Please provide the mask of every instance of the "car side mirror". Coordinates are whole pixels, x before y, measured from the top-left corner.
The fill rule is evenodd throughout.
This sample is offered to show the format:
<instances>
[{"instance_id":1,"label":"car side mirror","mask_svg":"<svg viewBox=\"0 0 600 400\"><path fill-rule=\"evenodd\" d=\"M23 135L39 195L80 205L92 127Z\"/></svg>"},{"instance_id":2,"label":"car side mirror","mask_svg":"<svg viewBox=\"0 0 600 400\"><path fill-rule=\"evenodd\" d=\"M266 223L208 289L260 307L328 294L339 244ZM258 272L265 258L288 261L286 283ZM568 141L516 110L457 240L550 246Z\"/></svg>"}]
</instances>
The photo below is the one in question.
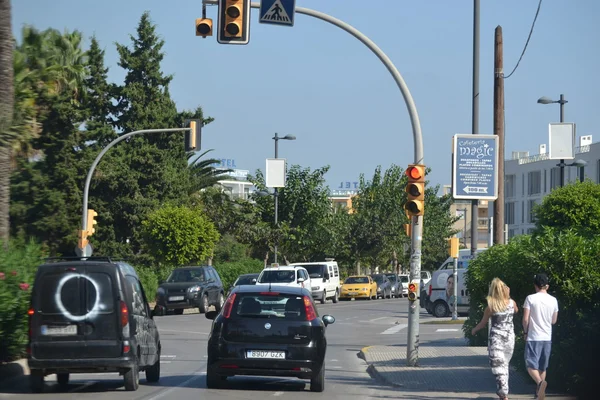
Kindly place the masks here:
<instances>
[{"instance_id":1,"label":"car side mirror","mask_svg":"<svg viewBox=\"0 0 600 400\"><path fill-rule=\"evenodd\" d=\"M205 315L206 319L213 320L217 317L218 313L217 311L213 310L205 312Z\"/></svg>"},{"instance_id":2,"label":"car side mirror","mask_svg":"<svg viewBox=\"0 0 600 400\"><path fill-rule=\"evenodd\" d=\"M305 279L300 277L300 278L297 279L297 282L300 283L304 282L305 280Z\"/></svg>"},{"instance_id":3,"label":"car side mirror","mask_svg":"<svg viewBox=\"0 0 600 400\"><path fill-rule=\"evenodd\" d=\"M256 277L255 279L254 277L252 280L252 284L253 282L255 284L257 281Z\"/></svg>"},{"instance_id":4,"label":"car side mirror","mask_svg":"<svg viewBox=\"0 0 600 400\"><path fill-rule=\"evenodd\" d=\"M322 317L323 323L324 321L325 326L327 326L334 323L335 322L335 318L331 315L325 315Z\"/></svg>"}]
</instances>

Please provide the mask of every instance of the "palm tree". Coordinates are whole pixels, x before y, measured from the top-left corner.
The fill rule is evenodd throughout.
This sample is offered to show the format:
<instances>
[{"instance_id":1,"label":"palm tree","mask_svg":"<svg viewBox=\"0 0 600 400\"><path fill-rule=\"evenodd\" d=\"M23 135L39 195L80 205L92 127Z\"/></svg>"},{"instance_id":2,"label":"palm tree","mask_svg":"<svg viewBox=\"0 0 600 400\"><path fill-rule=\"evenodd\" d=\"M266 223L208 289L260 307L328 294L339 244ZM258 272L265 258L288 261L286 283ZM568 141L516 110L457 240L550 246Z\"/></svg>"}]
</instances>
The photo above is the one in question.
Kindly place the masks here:
<instances>
[{"instance_id":1,"label":"palm tree","mask_svg":"<svg viewBox=\"0 0 600 400\"><path fill-rule=\"evenodd\" d=\"M200 161L200 159L214 149L210 149L200 154L190 163L188 161L188 168L191 176L192 182L190 190L190 194L194 194L204 189L215 185L226 176L228 172L232 172L232 169L218 169L213 165L219 164L220 160L216 159L207 159ZM188 160L194 156L195 152L190 152L186 155Z\"/></svg>"},{"instance_id":2,"label":"palm tree","mask_svg":"<svg viewBox=\"0 0 600 400\"><path fill-rule=\"evenodd\" d=\"M12 25L11 4L10 0L0 0L0 241L7 247L9 236L10 174L11 166L11 151L10 142L7 133L12 124L14 101L13 70L13 57L14 41L12 33Z\"/></svg>"}]
</instances>

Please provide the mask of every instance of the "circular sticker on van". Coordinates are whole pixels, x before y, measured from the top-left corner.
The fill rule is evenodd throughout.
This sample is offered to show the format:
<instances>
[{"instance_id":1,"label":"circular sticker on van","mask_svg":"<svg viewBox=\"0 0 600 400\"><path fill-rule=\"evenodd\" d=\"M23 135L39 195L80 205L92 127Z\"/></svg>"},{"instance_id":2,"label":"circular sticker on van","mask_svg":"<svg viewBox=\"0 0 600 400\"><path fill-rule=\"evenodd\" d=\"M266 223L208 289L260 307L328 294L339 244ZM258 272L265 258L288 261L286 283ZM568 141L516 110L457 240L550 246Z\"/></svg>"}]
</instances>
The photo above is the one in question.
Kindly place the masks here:
<instances>
[{"instance_id":1,"label":"circular sticker on van","mask_svg":"<svg viewBox=\"0 0 600 400\"><path fill-rule=\"evenodd\" d=\"M82 321L88 318L92 318L98 312L100 304L100 290L98 285L96 281L87 276L80 274L70 274L63 277L58 283L55 295L55 299L56 305L59 311L67 318L73 321ZM62 294L63 286L69 281L74 278L82 278L87 280L93 285L96 292L95 300L94 304L92 308L86 315L76 316L72 314L67 310L62 301Z\"/></svg>"}]
</instances>

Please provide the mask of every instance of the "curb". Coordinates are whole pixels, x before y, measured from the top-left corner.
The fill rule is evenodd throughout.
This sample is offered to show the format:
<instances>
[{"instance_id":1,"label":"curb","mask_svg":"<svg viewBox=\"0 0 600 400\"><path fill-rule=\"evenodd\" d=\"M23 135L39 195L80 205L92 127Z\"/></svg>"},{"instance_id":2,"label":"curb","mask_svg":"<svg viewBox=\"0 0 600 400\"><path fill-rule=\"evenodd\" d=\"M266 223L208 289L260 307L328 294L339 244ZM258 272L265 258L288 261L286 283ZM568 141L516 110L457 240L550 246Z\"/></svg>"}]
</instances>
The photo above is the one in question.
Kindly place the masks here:
<instances>
[{"instance_id":1,"label":"curb","mask_svg":"<svg viewBox=\"0 0 600 400\"><path fill-rule=\"evenodd\" d=\"M368 365L366 372L374 379L379 382L386 385L390 385L396 387L403 387L404 385L394 382L390 381L383 376L377 369L374 364L370 363L367 359L367 354L372 346L366 346L361 349L358 354L358 357L364 360Z\"/></svg>"},{"instance_id":2,"label":"curb","mask_svg":"<svg viewBox=\"0 0 600 400\"><path fill-rule=\"evenodd\" d=\"M0 364L0 383L4 383L30 374L27 359L20 359L13 362L8 363L4 364Z\"/></svg>"}]
</instances>

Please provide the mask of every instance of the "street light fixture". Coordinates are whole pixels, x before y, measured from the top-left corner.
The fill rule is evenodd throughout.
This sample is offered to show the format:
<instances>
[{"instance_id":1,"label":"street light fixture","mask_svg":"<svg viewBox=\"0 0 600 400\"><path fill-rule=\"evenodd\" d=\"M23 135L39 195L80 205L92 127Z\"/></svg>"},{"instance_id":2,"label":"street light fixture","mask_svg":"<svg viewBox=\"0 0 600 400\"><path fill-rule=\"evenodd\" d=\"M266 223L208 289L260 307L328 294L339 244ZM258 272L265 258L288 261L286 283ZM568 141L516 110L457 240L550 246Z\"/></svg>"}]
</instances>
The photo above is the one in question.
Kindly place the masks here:
<instances>
[{"instance_id":1,"label":"street light fixture","mask_svg":"<svg viewBox=\"0 0 600 400\"><path fill-rule=\"evenodd\" d=\"M564 105L569 101L565 100L563 93L561 94L559 100L552 100L551 98L544 96L539 98L537 101L538 104L553 104L558 103L560 106L560 122L563 123L564 121ZM560 186L563 187L564 185L564 166L567 166L562 158L557 166L561 167L560 168Z\"/></svg>"},{"instance_id":2,"label":"street light fixture","mask_svg":"<svg viewBox=\"0 0 600 400\"><path fill-rule=\"evenodd\" d=\"M275 141L275 159L279 158L278 157L278 140L296 140L296 137L293 135L286 135L283 137L279 137L277 132L272 139ZM275 186L273 196L274 194L274 219L275 227L278 228L278 188ZM277 234L275 238L274 249L274 263L277 263L278 239Z\"/></svg>"}]
</instances>

